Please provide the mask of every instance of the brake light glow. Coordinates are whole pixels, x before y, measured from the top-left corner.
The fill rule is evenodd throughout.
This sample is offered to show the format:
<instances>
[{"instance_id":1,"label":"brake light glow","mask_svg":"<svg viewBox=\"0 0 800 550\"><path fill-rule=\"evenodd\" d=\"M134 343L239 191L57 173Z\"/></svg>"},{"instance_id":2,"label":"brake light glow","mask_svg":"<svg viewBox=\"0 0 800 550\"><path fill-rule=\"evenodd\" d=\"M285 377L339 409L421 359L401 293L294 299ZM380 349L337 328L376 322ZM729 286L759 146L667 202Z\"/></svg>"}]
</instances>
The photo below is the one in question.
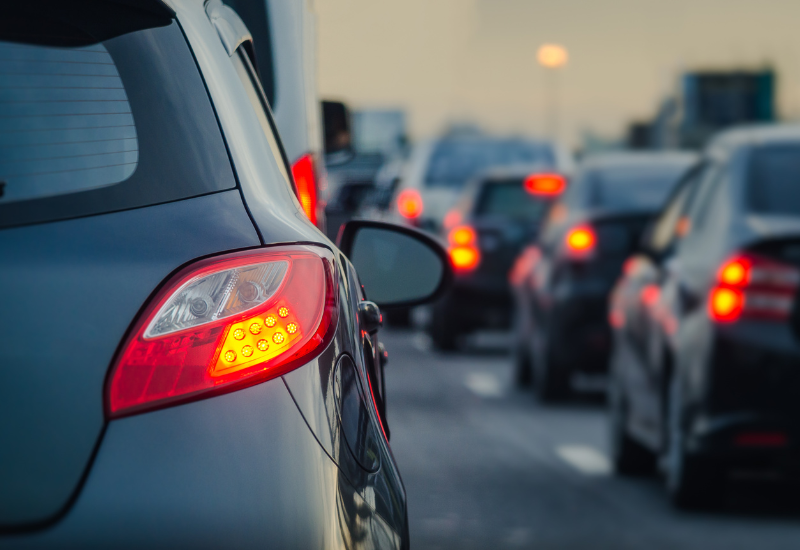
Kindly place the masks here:
<instances>
[{"instance_id":1,"label":"brake light glow","mask_svg":"<svg viewBox=\"0 0 800 550\"><path fill-rule=\"evenodd\" d=\"M295 182L298 198L306 215L313 224L317 225L317 184L313 158L311 154L306 154L299 158L292 167L292 172Z\"/></svg>"},{"instance_id":2,"label":"brake light glow","mask_svg":"<svg viewBox=\"0 0 800 550\"><path fill-rule=\"evenodd\" d=\"M332 254L325 249L309 246L287 246L232 254L199 261L185 268L169 280L137 320L112 369L107 389L108 415L113 418L124 416L239 389L277 377L307 362L330 341L338 319L335 271Z\"/></svg>"},{"instance_id":3,"label":"brake light glow","mask_svg":"<svg viewBox=\"0 0 800 550\"><path fill-rule=\"evenodd\" d=\"M542 173L538 174L531 174L523 181L523 186L528 193L539 196L554 197L560 195L566 188L566 180L562 175L554 173Z\"/></svg>"},{"instance_id":4,"label":"brake light glow","mask_svg":"<svg viewBox=\"0 0 800 550\"><path fill-rule=\"evenodd\" d=\"M577 256L585 256L592 252L596 245L596 236L594 231L591 227L585 226L580 226L571 229L566 235L565 242L568 252Z\"/></svg>"},{"instance_id":5,"label":"brake light glow","mask_svg":"<svg viewBox=\"0 0 800 550\"><path fill-rule=\"evenodd\" d=\"M788 319L794 300L794 296L800 283L800 271L796 267L751 253L745 253L736 255L724 263L717 273L715 286L711 289L708 307L710 318L718 322L733 322L743 317L782 321Z\"/></svg>"},{"instance_id":6,"label":"brake light glow","mask_svg":"<svg viewBox=\"0 0 800 550\"><path fill-rule=\"evenodd\" d=\"M710 301L710 312L713 319L717 321L727 322L734 321L739 318L744 307L744 295L741 290L724 287L717 287L712 290Z\"/></svg>"},{"instance_id":7,"label":"brake light glow","mask_svg":"<svg viewBox=\"0 0 800 550\"><path fill-rule=\"evenodd\" d=\"M465 225L454 227L448 234L449 248L449 254L453 267L458 271L470 271L475 269L480 264L481 258L480 251L477 246L477 235L475 231L472 227Z\"/></svg>"},{"instance_id":8,"label":"brake light glow","mask_svg":"<svg viewBox=\"0 0 800 550\"><path fill-rule=\"evenodd\" d=\"M397 207L400 215L408 219L415 219L419 217L423 210L423 203L422 198L418 191L414 189L405 189L398 195L397 202Z\"/></svg>"}]
</instances>

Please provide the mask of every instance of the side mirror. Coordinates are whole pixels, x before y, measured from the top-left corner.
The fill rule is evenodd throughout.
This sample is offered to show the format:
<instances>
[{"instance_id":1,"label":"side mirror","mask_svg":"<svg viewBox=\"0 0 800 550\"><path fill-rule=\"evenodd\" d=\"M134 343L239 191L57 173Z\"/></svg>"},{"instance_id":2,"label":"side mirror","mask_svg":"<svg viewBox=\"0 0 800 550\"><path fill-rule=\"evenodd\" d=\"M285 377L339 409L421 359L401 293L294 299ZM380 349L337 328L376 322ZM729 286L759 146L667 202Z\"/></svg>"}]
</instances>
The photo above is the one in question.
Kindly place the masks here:
<instances>
[{"instance_id":1,"label":"side mirror","mask_svg":"<svg viewBox=\"0 0 800 550\"><path fill-rule=\"evenodd\" d=\"M413 228L383 222L363 220L353 220L343 225L338 236L338 247L352 262L364 287L368 299L376 303L380 308L407 307L434 301L448 288L452 281L453 275L446 251L434 238Z\"/></svg>"},{"instance_id":2,"label":"side mirror","mask_svg":"<svg viewBox=\"0 0 800 550\"><path fill-rule=\"evenodd\" d=\"M335 101L322 101L323 126L324 138L324 149L325 155L341 155L349 158L353 154L352 139L349 108L343 103Z\"/></svg>"}]
</instances>

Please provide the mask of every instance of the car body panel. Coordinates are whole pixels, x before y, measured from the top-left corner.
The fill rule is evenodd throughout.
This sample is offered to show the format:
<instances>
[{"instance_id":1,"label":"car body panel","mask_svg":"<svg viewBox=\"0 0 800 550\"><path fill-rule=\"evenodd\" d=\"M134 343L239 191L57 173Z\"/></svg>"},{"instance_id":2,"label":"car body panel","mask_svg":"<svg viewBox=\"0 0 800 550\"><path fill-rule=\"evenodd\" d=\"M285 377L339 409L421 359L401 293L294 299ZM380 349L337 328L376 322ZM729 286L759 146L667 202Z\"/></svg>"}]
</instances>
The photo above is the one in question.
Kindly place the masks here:
<instances>
[{"instance_id":1,"label":"car body panel","mask_svg":"<svg viewBox=\"0 0 800 550\"><path fill-rule=\"evenodd\" d=\"M239 191L233 190L156 206L64 221L7 229L0 232L0 254L4 259L0 280L4 293L3 329L0 334L5 359L2 388L15 388L13 394L4 392L0 404L3 416L15 421L1 423L0 440L13 443L0 452L0 507L3 523L33 523L46 520L64 507L83 474L105 422L102 397L105 377L117 348L141 307L166 276L189 260L221 251L257 246L260 242L242 205Z\"/></svg>"},{"instance_id":2,"label":"car body panel","mask_svg":"<svg viewBox=\"0 0 800 550\"><path fill-rule=\"evenodd\" d=\"M274 548L399 548L399 538L348 482L312 436L280 378L238 392L111 422L79 499L68 516L56 526L41 533L4 539L4 548L35 548L70 547L93 548L177 548L264 547L265 540Z\"/></svg>"}]
</instances>

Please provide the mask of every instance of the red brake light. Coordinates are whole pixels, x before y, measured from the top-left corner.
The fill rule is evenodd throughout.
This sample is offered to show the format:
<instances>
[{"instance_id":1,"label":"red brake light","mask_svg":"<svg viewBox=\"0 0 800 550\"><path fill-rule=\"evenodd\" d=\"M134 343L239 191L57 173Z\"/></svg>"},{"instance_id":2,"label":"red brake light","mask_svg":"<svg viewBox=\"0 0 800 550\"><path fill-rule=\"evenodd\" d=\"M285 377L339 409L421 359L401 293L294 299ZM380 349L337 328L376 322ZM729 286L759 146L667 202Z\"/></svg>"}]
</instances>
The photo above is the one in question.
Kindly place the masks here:
<instances>
[{"instance_id":1,"label":"red brake light","mask_svg":"<svg viewBox=\"0 0 800 550\"><path fill-rule=\"evenodd\" d=\"M734 321L739 318L744 307L744 295L741 290L723 287L717 287L712 290L710 300L710 314L712 318L717 321L726 322Z\"/></svg>"},{"instance_id":2,"label":"red brake light","mask_svg":"<svg viewBox=\"0 0 800 550\"><path fill-rule=\"evenodd\" d=\"M576 256L585 256L593 252L596 245L596 236L594 231L591 227L585 226L580 226L571 229L566 236L565 241L568 252Z\"/></svg>"},{"instance_id":3,"label":"red brake light","mask_svg":"<svg viewBox=\"0 0 800 550\"><path fill-rule=\"evenodd\" d=\"M449 253L452 265L457 271L469 271L475 269L479 264L481 260L481 255L477 245L477 235L475 231L472 227L465 225L453 228L448 235L448 240L450 244Z\"/></svg>"},{"instance_id":4,"label":"red brake light","mask_svg":"<svg viewBox=\"0 0 800 550\"><path fill-rule=\"evenodd\" d=\"M408 219L414 219L419 217L423 210L423 203L421 195L414 189L405 189L398 195L397 204L399 213L404 217Z\"/></svg>"},{"instance_id":5,"label":"red brake light","mask_svg":"<svg viewBox=\"0 0 800 550\"><path fill-rule=\"evenodd\" d=\"M737 255L725 262L717 272L717 283L710 292L708 308L710 317L717 322L733 322L743 316L762 319L783 320L787 319L791 311L795 293L800 282L800 270L793 266L784 264L771 259L748 253Z\"/></svg>"},{"instance_id":6,"label":"red brake light","mask_svg":"<svg viewBox=\"0 0 800 550\"><path fill-rule=\"evenodd\" d=\"M277 377L308 361L330 341L338 319L336 280L332 254L324 249L308 246L287 246L232 254L199 261L184 269L170 279L137 320L111 371L107 391L108 412L111 417L119 417L239 389Z\"/></svg>"},{"instance_id":7,"label":"red brake light","mask_svg":"<svg viewBox=\"0 0 800 550\"><path fill-rule=\"evenodd\" d=\"M294 178L298 196L300 202L306 215L313 224L317 225L317 185L313 157L309 153L299 158L292 167L292 173Z\"/></svg>"},{"instance_id":8,"label":"red brake light","mask_svg":"<svg viewBox=\"0 0 800 550\"><path fill-rule=\"evenodd\" d=\"M566 188L566 180L562 175L553 173L543 173L539 174L531 174L524 180L523 185L526 191L534 195L554 197L560 195Z\"/></svg>"}]
</instances>

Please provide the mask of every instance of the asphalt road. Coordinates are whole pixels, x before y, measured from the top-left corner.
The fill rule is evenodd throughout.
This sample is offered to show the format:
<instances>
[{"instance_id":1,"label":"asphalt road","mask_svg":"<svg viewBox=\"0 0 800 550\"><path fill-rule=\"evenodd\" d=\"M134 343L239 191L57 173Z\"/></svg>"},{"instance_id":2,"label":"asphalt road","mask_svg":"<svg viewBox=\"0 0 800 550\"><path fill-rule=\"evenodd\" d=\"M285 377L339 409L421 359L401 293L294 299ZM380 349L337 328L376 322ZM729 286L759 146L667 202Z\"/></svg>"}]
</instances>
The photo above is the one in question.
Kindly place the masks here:
<instances>
[{"instance_id":1,"label":"asphalt road","mask_svg":"<svg viewBox=\"0 0 800 550\"><path fill-rule=\"evenodd\" d=\"M390 354L387 376L388 416L392 434L392 447L407 489L412 549L482 549L521 548L552 549L726 549L800 549L800 489L777 485L741 483L731 490L722 510L706 513L675 512L666 501L658 478L622 479L611 474L606 451L603 401L588 396L557 407L543 407L528 393L512 388L510 358L502 353L503 338L475 338L475 348L460 353L444 355L432 351L426 336L412 332L384 329L382 338Z\"/></svg>"}]
</instances>

